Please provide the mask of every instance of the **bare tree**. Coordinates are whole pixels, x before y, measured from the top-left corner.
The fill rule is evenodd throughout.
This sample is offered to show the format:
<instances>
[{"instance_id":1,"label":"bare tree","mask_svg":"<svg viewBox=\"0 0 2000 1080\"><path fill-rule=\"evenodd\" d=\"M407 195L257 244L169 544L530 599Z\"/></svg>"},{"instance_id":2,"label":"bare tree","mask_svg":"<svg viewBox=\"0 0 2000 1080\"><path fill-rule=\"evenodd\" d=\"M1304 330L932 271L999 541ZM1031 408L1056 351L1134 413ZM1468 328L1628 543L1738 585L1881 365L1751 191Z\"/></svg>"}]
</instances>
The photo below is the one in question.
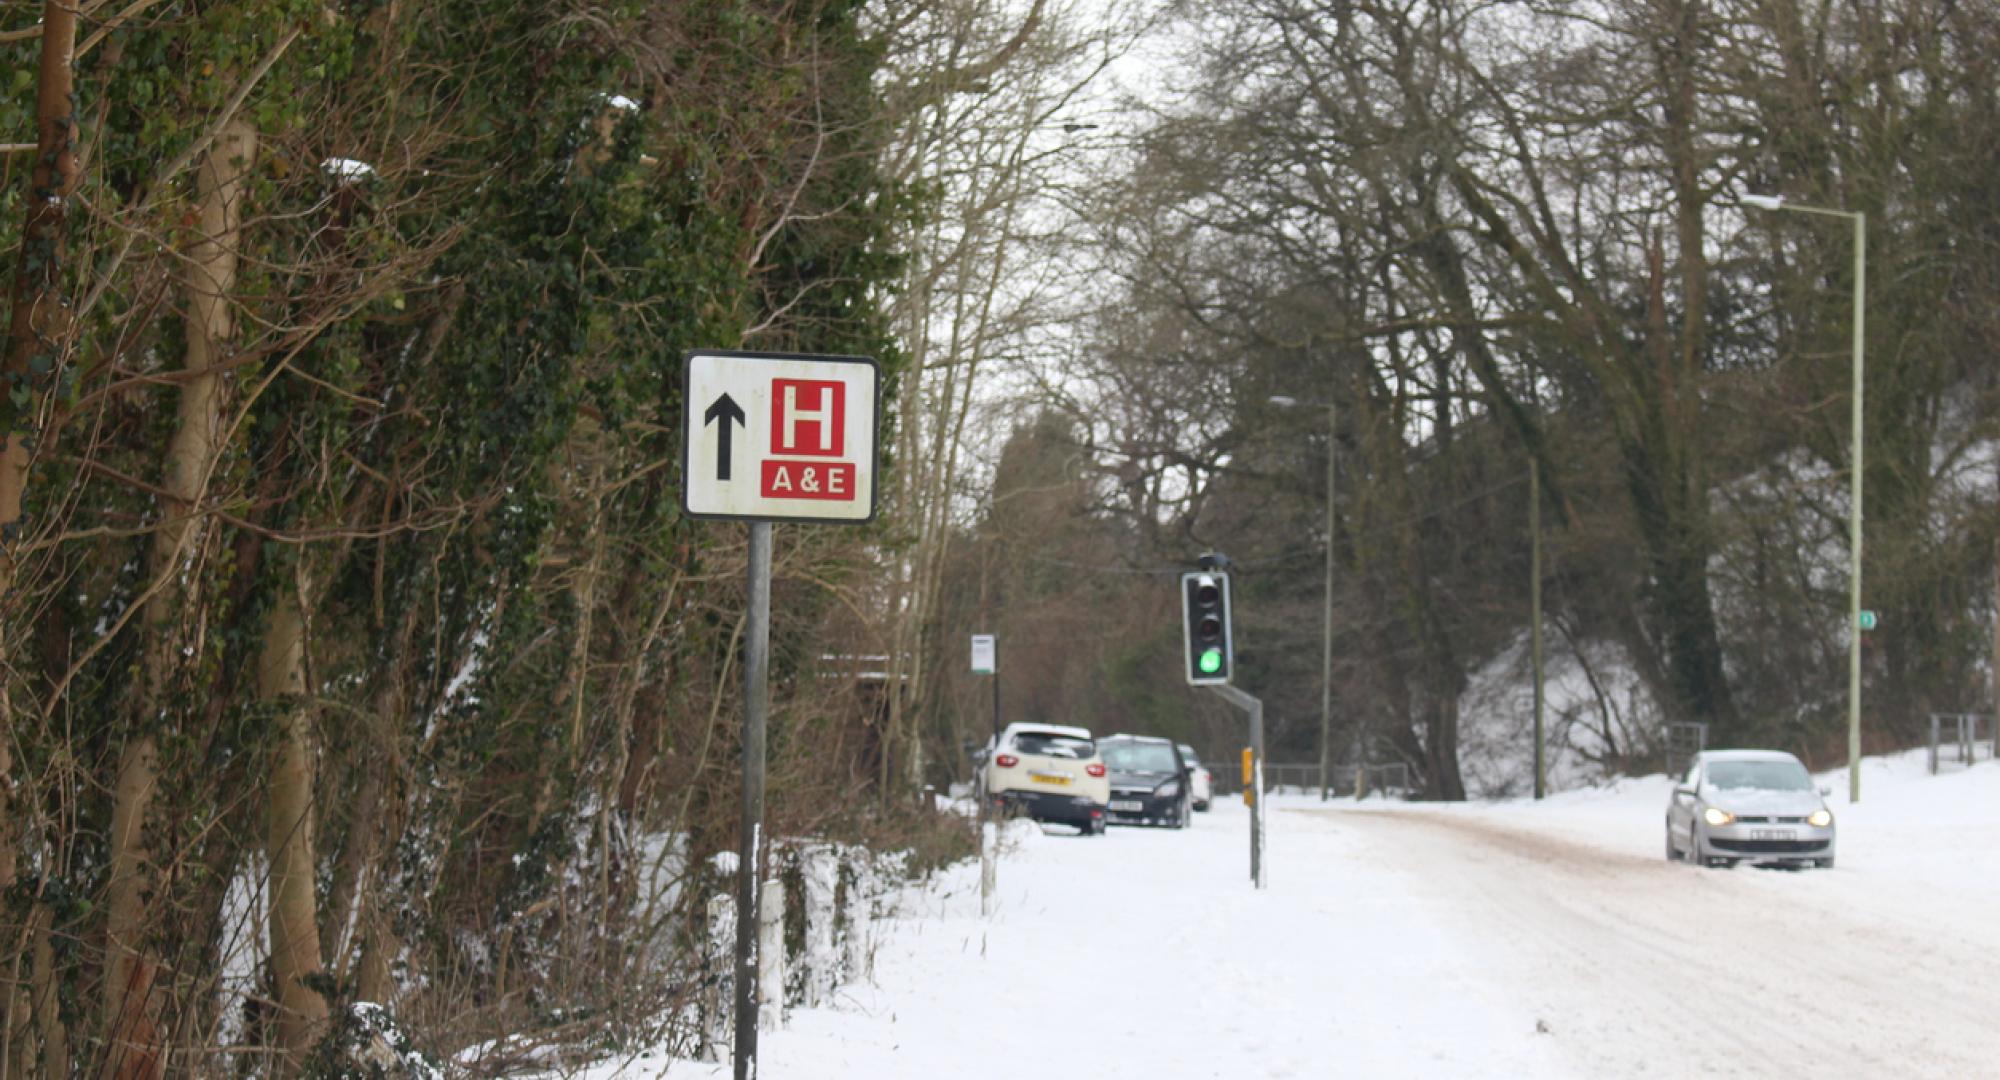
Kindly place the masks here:
<instances>
[{"instance_id":1,"label":"bare tree","mask_svg":"<svg viewBox=\"0 0 2000 1080\"><path fill-rule=\"evenodd\" d=\"M895 476L887 504L909 534L892 566L884 604L890 685L908 688L891 697L880 779L886 790L900 753L903 782L918 787L926 771L926 733L907 718L939 713L934 667L957 655L958 644L939 639L938 607L953 543L972 505L964 481L982 435L972 425L1001 385L995 375L1060 314L1053 306L1063 278L1047 260L1045 239L1064 213L1054 196L1073 135L1096 126L1071 119L1085 93L1131 32L1117 24L1122 11L1094 12L1084 5L1035 0L1023 11L1011 3L979 2L892 5L880 15L898 61L884 92L902 121L888 152L889 170L904 185L933 193L935 202L921 229L906 238L906 277L889 310L912 363L900 383Z\"/></svg>"}]
</instances>

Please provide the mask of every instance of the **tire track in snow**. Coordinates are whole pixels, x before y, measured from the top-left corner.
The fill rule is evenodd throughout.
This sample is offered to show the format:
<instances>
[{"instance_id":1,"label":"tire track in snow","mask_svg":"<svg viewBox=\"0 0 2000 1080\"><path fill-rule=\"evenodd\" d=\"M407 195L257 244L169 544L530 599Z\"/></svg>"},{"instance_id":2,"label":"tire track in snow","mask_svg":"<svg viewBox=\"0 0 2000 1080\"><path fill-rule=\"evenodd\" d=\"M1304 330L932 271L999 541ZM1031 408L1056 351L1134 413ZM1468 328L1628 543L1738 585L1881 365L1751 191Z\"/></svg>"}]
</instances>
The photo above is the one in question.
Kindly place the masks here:
<instances>
[{"instance_id":1,"label":"tire track in snow","mask_svg":"<svg viewBox=\"0 0 2000 1080\"><path fill-rule=\"evenodd\" d=\"M1835 1068L1841 1075L1984 1075L2000 1057L2000 1046L1981 1008L1993 1000L1991 964L1981 957L1925 946L1920 913L1907 912L1908 925L1883 925L1880 910L1853 917L1833 903L1841 890L1815 888L1833 875L1707 871L1629 852L1605 849L1440 808L1435 810L1299 810L1358 833L1383 862L1410 866L1420 887L1444 897L1456 917L1474 929L1484 962L1503 965L1499 980L1515 987L1545 1016L1566 1053L1596 1075L1654 1076L1795 1074Z\"/></svg>"}]
</instances>

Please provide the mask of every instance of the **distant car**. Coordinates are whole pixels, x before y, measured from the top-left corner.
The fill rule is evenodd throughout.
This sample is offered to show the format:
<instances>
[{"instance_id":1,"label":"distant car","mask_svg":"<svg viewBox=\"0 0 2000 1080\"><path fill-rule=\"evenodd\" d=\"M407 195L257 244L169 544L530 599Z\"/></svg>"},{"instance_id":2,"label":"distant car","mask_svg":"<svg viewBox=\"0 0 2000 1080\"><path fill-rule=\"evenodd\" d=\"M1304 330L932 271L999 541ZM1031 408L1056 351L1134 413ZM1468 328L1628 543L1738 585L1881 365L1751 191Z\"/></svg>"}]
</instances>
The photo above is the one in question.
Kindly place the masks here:
<instances>
[{"instance_id":1,"label":"distant car","mask_svg":"<svg viewBox=\"0 0 2000 1080\"><path fill-rule=\"evenodd\" d=\"M1665 853L1668 860L1684 860L1700 865L1733 866L1738 862L1831 868L1835 862L1835 828L1832 814L1803 764L1792 754L1776 751L1730 750L1698 753L1684 776L1678 780L1666 813Z\"/></svg>"},{"instance_id":2,"label":"distant car","mask_svg":"<svg viewBox=\"0 0 2000 1080\"><path fill-rule=\"evenodd\" d=\"M1191 805L1194 810L1200 812L1209 812L1212 802L1212 774L1200 762L1190 745L1180 743L1178 748L1190 772Z\"/></svg>"},{"instance_id":3,"label":"distant car","mask_svg":"<svg viewBox=\"0 0 2000 1080\"><path fill-rule=\"evenodd\" d=\"M1174 743L1164 738L1126 735L1114 735L1098 741L1098 750L1110 772L1109 821L1154 824L1184 829L1190 824L1192 801L1191 784L1186 765Z\"/></svg>"},{"instance_id":4,"label":"distant car","mask_svg":"<svg viewBox=\"0 0 2000 1080\"><path fill-rule=\"evenodd\" d=\"M1104 833L1110 790L1108 769L1089 730L1079 727L1017 722L1004 729L982 766L980 793L999 812L1016 812L1035 820L1074 825L1087 835Z\"/></svg>"}]
</instances>

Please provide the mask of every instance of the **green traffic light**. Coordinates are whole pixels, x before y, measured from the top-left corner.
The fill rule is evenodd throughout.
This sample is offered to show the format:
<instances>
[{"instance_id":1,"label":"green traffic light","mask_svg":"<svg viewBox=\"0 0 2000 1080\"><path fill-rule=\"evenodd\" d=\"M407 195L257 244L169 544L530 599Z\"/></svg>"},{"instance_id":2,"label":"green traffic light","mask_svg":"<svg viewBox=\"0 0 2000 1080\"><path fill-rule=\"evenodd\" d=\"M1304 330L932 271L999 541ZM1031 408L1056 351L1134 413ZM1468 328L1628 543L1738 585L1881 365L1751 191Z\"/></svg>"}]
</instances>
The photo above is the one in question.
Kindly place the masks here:
<instances>
[{"instance_id":1,"label":"green traffic light","mask_svg":"<svg viewBox=\"0 0 2000 1080\"><path fill-rule=\"evenodd\" d=\"M1222 666L1222 655L1220 649L1207 649L1202 652L1198 661L1200 669L1204 674L1216 674Z\"/></svg>"}]
</instances>

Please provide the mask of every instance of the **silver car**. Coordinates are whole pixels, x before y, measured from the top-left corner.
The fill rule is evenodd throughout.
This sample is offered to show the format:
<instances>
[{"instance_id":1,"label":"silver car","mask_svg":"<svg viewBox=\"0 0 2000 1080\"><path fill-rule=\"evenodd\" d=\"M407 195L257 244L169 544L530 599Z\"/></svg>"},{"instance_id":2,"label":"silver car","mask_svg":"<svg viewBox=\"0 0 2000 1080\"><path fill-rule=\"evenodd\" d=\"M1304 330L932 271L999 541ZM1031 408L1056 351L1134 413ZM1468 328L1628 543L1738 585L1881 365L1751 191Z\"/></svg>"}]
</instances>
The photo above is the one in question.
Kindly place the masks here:
<instances>
[{"instance_id":1,"label":"silver car","mask_svg":"<svg viewBox=\"0 0 2000 1080\"><path fill-rule=\"evenodd\" d=\"M1192 806L1195 811L1208 813L1212 804L1212 775L1208 769L1200 763L1191 746L1187 744L1179 744L1179 749L1184 760L1190 771L1190 783L1192 795Z\"/></svg>"},{"instance_id":2,"label":"silver car","mask_svg":"<svg viewBox=\"0 0 2000 1080\"><path fill-rule=\"evenodd\" d=\"M1732 866L1739 862L1801 866L1833 867L1835 858L1834 818L1804 765L1792 754L1777 751L1729 750L1698 753L1684 776L1678 780L1665 817L1665 848L1667 860L1686 860L1702 866Z\"/></svg>"}]
</instances>

